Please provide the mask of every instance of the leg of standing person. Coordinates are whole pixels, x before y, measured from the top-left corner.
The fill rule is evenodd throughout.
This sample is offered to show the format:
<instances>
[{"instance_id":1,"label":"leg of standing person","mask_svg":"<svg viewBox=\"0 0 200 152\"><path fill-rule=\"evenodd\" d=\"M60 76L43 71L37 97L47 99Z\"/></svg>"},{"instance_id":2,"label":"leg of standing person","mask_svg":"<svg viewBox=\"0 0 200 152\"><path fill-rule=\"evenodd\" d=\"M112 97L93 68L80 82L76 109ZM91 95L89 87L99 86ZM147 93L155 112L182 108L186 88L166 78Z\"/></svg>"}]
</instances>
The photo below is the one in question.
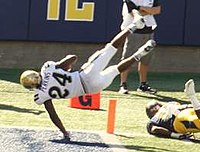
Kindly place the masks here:
<instances>
[{"instance_id":1,"label":"leg of standing person","mask_svg":"<svg viewBox=\"0 0 200 152\"><path fill-rule=\"evenodd\" d=\"M136 42L140 43L140 46L137 47L135 46L130 49L130 52L135 51L142 45L143 38L145 38L151 35L154 31L157 26L156 19L155 21L154 15L160 14L161 10L161 5L159 0L154 0L151 4L147 1L146 0L140 1L142 0L135 1L125 0L123 5L122 10L123 21L121 25L121 29L124 29L128 23L135 19L136 18L141 15L145 18L145 24L146 24L145 28L141 29L142 30L135 31L134 36L127 37L126 42L124 48L124 52L122 55L122 59L124 56L124 54L127 54L128 50L126 47L129 47L129 43L131 46L132 42ZM138 65L138 70L140 82L140 84L137 90L139 91L152 93L156 93L157 91L149 86L147 82L147 77L148 67L149 63L144 63L145 58L152 56L150 54L143 59L141 61ZM126 83L130 69L121 74L121 80L119 93L128 94L128 91ZM141 37L140 40L135 39L136 34L137 32L137 35ZM133 41L130 40L130 37L134 37ZM130 17L133 16L132 18Z\"/></svg>"},{"instance_id":2,"label":"leg of standing person","mask_svg":"<svg viewBox=\"0 0 200 152\"><path fill-rule=\"evenodd\" d=\"M128 56L140 47L147 41L152 38L152 35L150 34L138 34L134 33L134 35L132 35L128 36L125 42L122 55L122 60ZM149 55L144 57L138 64L138 69L140 84L137 90L143 91L146 92L155 93L156 91L157 90L153 89L148 85L147 80L148 65L149 65L152 55L153 54L149 54ZM128 94L127 81L129 72L131 71L131 68L128 69L120 75L121 80L119 93L126 94Z\"/></svg>"},{"instance_id":3,"label":"leg of standing person","mask_svg":"<svg viewBox=\"0 0 200 152\"><path fill-rule=\"evenodd\" d=\"M149 54L149 55L142 59L140 63L139 61L138 67L139 79L140 83L138 89L137 87L137 91L145 92L149 93L154 94L158 91L157 90L152 88L148 83L148 79L147 79L149 67L151 60L153 56L153 54ZM153 39L153 34L149 33L151 34L140 34L141 37L142 35L143 39Z\"/></svg>"}]
</instances>

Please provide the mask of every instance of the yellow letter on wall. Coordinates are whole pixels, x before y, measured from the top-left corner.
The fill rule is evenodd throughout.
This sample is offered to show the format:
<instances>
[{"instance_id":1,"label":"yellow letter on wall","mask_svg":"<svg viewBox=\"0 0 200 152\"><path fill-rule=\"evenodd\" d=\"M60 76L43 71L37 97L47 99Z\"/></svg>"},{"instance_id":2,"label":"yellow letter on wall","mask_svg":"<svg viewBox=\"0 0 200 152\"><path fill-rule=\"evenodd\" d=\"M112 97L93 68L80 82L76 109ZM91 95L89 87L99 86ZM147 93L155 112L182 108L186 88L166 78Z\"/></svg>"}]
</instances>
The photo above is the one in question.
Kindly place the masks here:
<instances>
[{"instance_id":1,"label":"yellow letter on wall","mask_svg":"<svg viewBox=\"0 0 200 152\"><path fill-rule=\"evenodd\" d=\"M83 8L78 8L78 0L66 0L66 7L65 16L65 20L78 21L93 21L94 17L94 3L92 2L83 2L82 7Z\"/></svg>"},{"instance_id":2,"label":"yellow letter on wall","mask_svg":"<svg viewBox=\"0 0 200 152\"><path fill-rule=\"evenodd\" d=\"M60 5L60 0L48 0L48 7L47 16L47 20L59 20Z\"/></svg>"}]
</instances>

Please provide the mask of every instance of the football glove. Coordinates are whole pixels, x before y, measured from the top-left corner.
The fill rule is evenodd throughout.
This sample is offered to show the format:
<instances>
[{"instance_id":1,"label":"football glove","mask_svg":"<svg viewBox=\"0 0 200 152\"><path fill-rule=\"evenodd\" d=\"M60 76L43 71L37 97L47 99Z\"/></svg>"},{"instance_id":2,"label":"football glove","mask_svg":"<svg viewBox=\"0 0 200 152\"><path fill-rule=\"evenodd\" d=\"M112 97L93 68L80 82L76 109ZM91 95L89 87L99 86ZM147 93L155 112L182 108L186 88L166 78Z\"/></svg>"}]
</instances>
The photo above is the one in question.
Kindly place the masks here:
<instances>
[{"instance_id":1,"label":"football glove","mask_svg":"<svg viewBox=\"0 0 200 152\"><path fill-rule=\"evenodd\" d=\"M188 96L195 96L195 87L193 79L188 80L185 84L185 88L184 91Z\"/></svg>"},{"instance_id":2,"label":"football glove","mask_svg":"<svg viewBox=\"0 0 200 152\"><path fill-rule=\"evenodd\" d=\"M134 10L132 12L134 16L134 20L133 23L135 23L136 27L138 28L136 29L141 29L145 27L145 23L144 19L139 12L140 11Z\"/></svg>"},{"instance_id":3,"label":"football glove","mask_svg":"<svg viewBox=\"0 0 200 152\"><path fill-rule=\"evenodd\" d=\"M130 0L125 0L124 2L126 3L128 10L129 13L132 12L133 9L140 10L140 6L138 6L133 2Z\"/></svg>"},{"instance_id":4,"label":"football glove","mask_svg":"<svg viewBox=\"0 0 200 152\"><path fill-rule=\"evenodd\" d=\"M189 139L194 136L193 134L189 133L184 134L180 133L176 133L172 132L170 136L172 137L170 138L180 139L181 140L185 139Z\"/></svg>"},{"instance_id":5,"label":"football glove","mask_svg":"<svg viewBox=\"0 0 200 152\"><path fill-rule=\"evenodd\" d=\"M132 23L132 25L131 23L128 27L131 31L132 32L133 32L137 29L143 29L145 27L145 23L144 19L137 10L133 10L132 12L134 15L134 19Z\"/></svg>"}]
</instances>

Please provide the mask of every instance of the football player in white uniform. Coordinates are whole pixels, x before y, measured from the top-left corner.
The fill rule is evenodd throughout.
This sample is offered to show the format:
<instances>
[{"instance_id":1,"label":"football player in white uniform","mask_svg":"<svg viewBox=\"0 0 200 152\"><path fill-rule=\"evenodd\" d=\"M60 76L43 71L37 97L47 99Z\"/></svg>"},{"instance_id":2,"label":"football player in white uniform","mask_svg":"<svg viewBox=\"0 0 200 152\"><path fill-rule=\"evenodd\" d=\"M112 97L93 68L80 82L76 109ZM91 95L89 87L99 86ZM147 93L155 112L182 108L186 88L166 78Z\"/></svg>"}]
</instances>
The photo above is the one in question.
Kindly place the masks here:
<instances>
[{"instance_id":1,"label":"football player in white uniform","mask_svg":"<svg viewBox=\"0 0 200 152\"><path fill-rule=\"evenodd\" d=\"M106 67L110 60L115 54L117 51L117 49L124 41L127 36L128 35L137 29L140 29L144 27L144 23L142 17L135 22L129 25L126 29L122 31L109 43L103 49L98 51L91 56L86 63L82 66L80 71L71 72L67 71L71 68L71 65L77 61L77 55L69 55L65 57L65 58L58 62L49 61L44 64L41 69L40 73L32 70L28 70L22 73L20 79L20 83L26 88L31 89L35 88L34 101L38 104L44 104L46 109L47 110L52 121L60 130L63 134L66 139L70 139L69 134L66 130L58 116L56 112L52 103L52 99L57 98L70 98L79 96L90 93L96 93L101 91L110 85L115 77L134 63L153 50L156 41L150 40L135 53L128 58L122 61L117 65Z\"/></svg>"}]
</instances>

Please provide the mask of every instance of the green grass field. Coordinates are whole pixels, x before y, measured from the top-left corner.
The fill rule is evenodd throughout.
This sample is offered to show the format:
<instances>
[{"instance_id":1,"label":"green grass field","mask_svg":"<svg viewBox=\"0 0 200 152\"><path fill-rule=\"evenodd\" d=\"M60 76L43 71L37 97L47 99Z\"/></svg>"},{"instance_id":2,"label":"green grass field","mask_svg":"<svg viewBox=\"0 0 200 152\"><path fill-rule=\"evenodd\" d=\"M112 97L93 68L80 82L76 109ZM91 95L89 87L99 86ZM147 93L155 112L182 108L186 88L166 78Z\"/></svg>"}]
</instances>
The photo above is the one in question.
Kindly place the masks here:
<instances>
[{"instance_id":1,"label":"green grass field","mask_svg":"<svg viewBox=\"0 0 200 152\"><path fill-rule=\"evenodd\" d=\"M117 93L119 86L119 78L116 78L112 85L107 89L101 93L101 103L100 110L84 110L72 108L69 108L70 100L55 100L55 107L66 128L70 130L94 130L106 132L107 118L107 111L110 99L117 99L115 128L115 133L125 147L131 152L135 151L148 152L189 152L187 151L200 152L200 134L195 134L197 140L195 143L171 139L164 139L151 136L146 132L146 124L148 120L145 111L145 106L148 101L155 100L162 102L175 101L182 103L187 103L189 102L186 96L183 92L184 84L189 78L193 78L196 83L196 90L200 92L200 74L184 73L149 73L149 83L159 90L158 95L151 95L135 92L137 91L131 91L129 95L122 95ZM47 127L57 129L50 120L43 106L36 105L33 101L33 94L19 85L19 76L22 70L2 69L0 71L0 118L1 126L16 126ZM136 90L138 82L138 78L137 73L131 73L128 84L131 90ZM196 95L200 98L199 93Z\"/></svg>"}]
</instances>

